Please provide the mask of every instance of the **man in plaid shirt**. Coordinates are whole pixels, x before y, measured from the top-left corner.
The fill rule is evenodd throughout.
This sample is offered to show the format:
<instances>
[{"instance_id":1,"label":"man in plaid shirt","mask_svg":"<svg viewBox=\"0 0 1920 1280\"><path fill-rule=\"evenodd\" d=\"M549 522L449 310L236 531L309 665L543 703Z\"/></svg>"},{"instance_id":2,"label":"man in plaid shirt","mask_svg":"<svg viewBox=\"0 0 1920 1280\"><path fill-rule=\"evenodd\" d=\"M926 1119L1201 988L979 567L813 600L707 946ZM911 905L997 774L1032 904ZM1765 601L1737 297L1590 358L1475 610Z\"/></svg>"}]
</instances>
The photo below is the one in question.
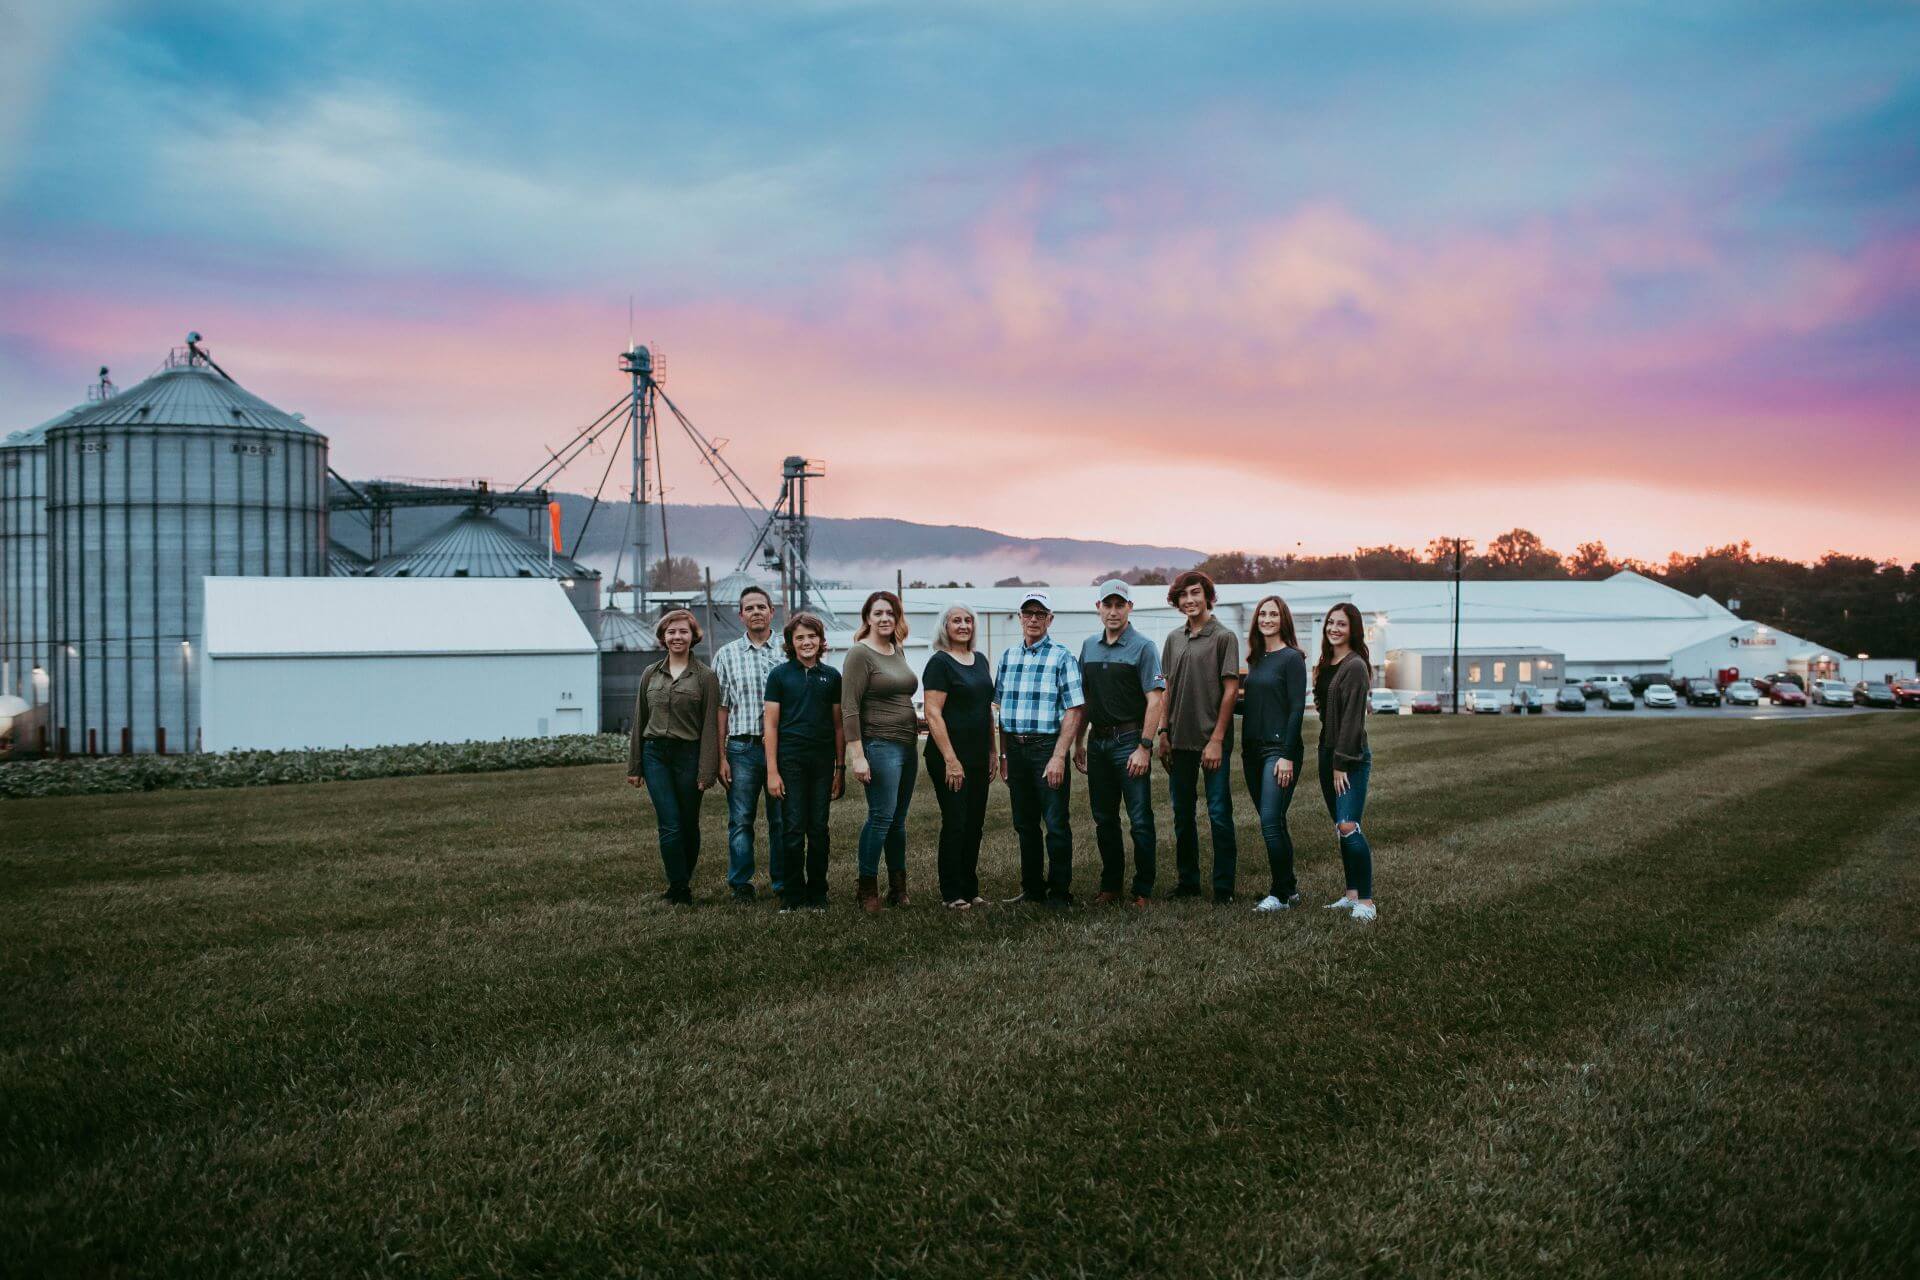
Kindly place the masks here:
<instances>
[{"instance_id":1,"label":"man in plaid shirt","mask_svg":"<svg viewBox=\"0 0 1920 1280\"><path fill-rule=\"evenodd\" d=\"M745 902L754 898L754 819L766 778L762 712L767 678L785 657L772 639L773 609L769 593L755 585L743 590L738 607L746 634L718 648L712 664L720 687L719 731L724 746L718 776L728 792L728 880L734 899ZM776 895L783 891L779 808L771 803L767 807L771 888Z\"/></svg>"},{"instance_id":2,"label":"man in plaid shirt","mask_svg":"<svg viewBox=\"0 0 1920 1280\"><path fill-rule=\"evenodd\" d=\"M1032 590L1019 604L1023 641L1004 650L995 675L995 700L1000 731L999 772L1009 787L1013 821L1021 849L1022 893L1014 901L1060 907L1071 905L1072 839L1069 815L1069 775L1067 761L1078 732L1084 701L1079 664L1070 651L1048 635L1052 615L1047 594Z\"/></svg>"}]
</instances>

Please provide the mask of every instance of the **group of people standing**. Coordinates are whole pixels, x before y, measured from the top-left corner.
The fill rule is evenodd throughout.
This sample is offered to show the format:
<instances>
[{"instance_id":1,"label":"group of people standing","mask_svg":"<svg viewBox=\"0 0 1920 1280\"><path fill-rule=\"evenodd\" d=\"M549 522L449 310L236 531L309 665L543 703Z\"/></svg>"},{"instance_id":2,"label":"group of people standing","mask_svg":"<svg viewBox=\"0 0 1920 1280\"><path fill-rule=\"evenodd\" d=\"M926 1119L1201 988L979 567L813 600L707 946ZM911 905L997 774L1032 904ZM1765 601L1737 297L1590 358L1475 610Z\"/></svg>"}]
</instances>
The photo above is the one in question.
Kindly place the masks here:
<instances>
[{"instance_id":1,"label":"group of people standing","mask_svg":"<svg viewBox=\"0 0 1920 1280\"><path fill-rule=\"evenodd\" d=\"M905 661L907 621L898 595L876 590L863 604L859 629L838 671L825 662L826 624L810 612L791 616L775 649L771 596L750 587L738 603L746 634L720 647L710 668L693 654L702 630L689 610L665 613L655 629L666 656L642 674L631 732L628 783L646 788L655 806L669 902L690 903L702 795L718 780L728 792L729 887L736 899L753 899L755 813L765 798L772 888L786 911L826 907L830 804L842 796L849 770L865 789L867 812L858 843L856 900L869 913L886 905L907 905L906 823L916 787L917 692L923 692L927 732L923 760L941 815L937 867L941 900L955 912L984 908L977 868L990 786L1005 782L1020 850L1020 894L1009 901L1054 906L1072 904L1071 772L1086 774L1102 874L1095 903L1147 907L1156 888L1158 843L1150 777L1156 756L1167 771L1175 834L1175 898L1202 897L1198 805L1204 792L1212 850L1211 891L1215 904L1233 903L1238 863L1230 776L1236 712L1241 720L1241 771L1259 819L1271 880L1255 911L1284 912L1300 904L1287 816L1304 764L1302 728L1310 684L1320 719L1318 779L1342 855L1346 892L1327 907L1374 920L1371 850L1361 826L1371 769L1365 722L1371 668L1358 609L1342 601L1327 613L1311 675L1286 602L1270 594L1256 605L1242 666L1239 639L1213 616L1218 592L1207 574L1189 570L1167 590L1186 622L1158 648L1131 625L1132 586L1115 578L1097 588L1102 629L1073 653L1049 635L1053 617L1047 593L1030 590L1019 603L1021 637L993 665L977 647L979 621L965 605L946 609L921 677ZM1132 840L1133 876L1126 877L1126 836Z\"/></svg>"}]
</instances>

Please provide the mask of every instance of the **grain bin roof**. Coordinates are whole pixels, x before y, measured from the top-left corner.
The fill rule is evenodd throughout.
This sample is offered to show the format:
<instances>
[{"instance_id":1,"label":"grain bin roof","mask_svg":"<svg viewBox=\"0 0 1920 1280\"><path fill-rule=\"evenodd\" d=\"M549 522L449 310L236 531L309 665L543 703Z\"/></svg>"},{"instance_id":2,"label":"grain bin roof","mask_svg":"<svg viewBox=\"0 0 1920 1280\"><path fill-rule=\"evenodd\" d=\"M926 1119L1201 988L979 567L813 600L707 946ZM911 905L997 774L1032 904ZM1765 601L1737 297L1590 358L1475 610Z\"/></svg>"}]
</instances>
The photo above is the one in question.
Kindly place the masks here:
<instances>
[{"instance_id":1,"label":"grain bin roof","mask_svg":"<svg viewBox=\"0 0 1920 1280\"><path fill-rule=\"evenodd\" d=\"M90 404L48 427L156 426L253 428L307 435L320 434L302 420L271 405L210 368L199 365L180 365L166 368L133 387L98 403Z\"/></svg>"},{"instance_id":2,"label":"grain bin roof","mask_svg":"<svg viewBox=\"0 0 1920 1280\"><path fill-rule=\"evenodd\" d=\"M90 406L82 403L35 426L14 432L0 439L0 447L30 447L44 444L47 433L54 428L65 424Z\"/></svg>"},{"instance_id":3,"label":"grain bin roof","mask_svg":"<svg viewBox=\"0 0 1920 1280\"><path fill-rule=\"evenodd\" d=\"M549 554L544 546L518 534L493 517L477 509L469 509L450 519L411 549L383 558L369 572L376 577L452 578L456 577L489 578L531 577L559 579L598 578L598 572L561 554Z\"/></svg>"}]
</instances>

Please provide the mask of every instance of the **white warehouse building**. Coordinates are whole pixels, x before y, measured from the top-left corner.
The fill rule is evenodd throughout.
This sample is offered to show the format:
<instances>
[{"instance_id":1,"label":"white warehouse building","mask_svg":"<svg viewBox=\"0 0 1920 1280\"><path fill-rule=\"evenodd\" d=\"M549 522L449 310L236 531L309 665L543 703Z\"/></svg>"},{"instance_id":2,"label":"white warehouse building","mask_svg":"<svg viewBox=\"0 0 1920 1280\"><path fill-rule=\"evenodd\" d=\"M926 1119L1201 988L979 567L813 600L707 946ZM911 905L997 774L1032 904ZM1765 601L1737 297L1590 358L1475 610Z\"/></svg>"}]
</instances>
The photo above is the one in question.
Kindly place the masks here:
<instances>
[{"instance_id":1,"label":"white warehouse building","mask_svg":"<svg viewBox=\"0 0 1920 1280\"><path fill-rule=\"evenodd\" d=\"M1915 673L1913 658L1859 657L1739 616L1708 597L1687 595L1634 572L1623 571L1603 580L1466 581L1462 586L1460 637L1462 688L1511 688L1522 683L1550 687L1602 673L1709 676L1731 667L1748 677L1786 669L1811 677L1876 680ZM1351 601L1362 613L1379 683L1409 691L1447 689L1453 626L1452 584L1446 581L1318 580L1220 585L1216 611L1222 624L1244 638L1258 599L1276 593L1287 601L1310 657L1320 623L1333 603ZM1023 588L909 589L904 598L910 630L906 656L916 669L924 665L939 616L952 603L965 603L980 616L982 648L994 659L1020 635L1016 614ZM1073 649L1101 628L1091 585L1046 587L1055 616L1052 635ZM1136 586L1134 626L1156 642L1182 624L1182 616L1167 603L1165 586ZM849 625L856 621L866 590L822 592L829 606ZM839 629L830 636L831 648L843 653L852 631ZM716 600L716 609L732 609L734 602Z\"/></svg>"},{"instance_id":2,"label":"white warehouse building","mask_svg":"<svg viewBox=\"0 0 1920 1280\"><path fill-rule=\"evenodd\" d=\"M336 748L523 738L599 732L598 645L560 583L551 579L207 577L204 642L193 664L204 750Z\"/></svg>"}]
</instances>

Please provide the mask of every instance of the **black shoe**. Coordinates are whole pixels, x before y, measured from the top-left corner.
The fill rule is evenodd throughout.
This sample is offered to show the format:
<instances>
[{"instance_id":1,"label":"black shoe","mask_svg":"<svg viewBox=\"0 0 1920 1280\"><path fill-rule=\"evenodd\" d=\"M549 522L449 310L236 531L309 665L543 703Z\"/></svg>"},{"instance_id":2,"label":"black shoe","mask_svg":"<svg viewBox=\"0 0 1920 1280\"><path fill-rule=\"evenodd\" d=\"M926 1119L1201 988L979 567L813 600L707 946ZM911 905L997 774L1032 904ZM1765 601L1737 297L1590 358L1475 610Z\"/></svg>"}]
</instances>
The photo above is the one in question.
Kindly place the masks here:
<instances>
[{"instance_id":1,"label":"black shoe","mask_svg":"<svg viewBox=\"0 0 1920 1280\"><path fill-rule=\"evenodd\" d=\"M1193 899L1201 897L1202 893L1199 887L1182 885L1174 888L1168 895L1170 899Z\"/></svg>"},{"instance_id":2,"label":"black shoe","mask_svg":"<svg viewBox=\"0 0 1920 1280\"><path fill-rule=\"evenodd\" d=\"M1034 895L1023 892L1013 897L1002 900L1003 905L1045 905L1046 901L1043 895Z\"/></svg>"},{"instance_id":3,"label":"black shoe","mask_svg":"<svg viewBox=\"0 0 1920 1280\"><path fill-rule=\"evenodd\" d=\"M1212 899L1213 905L1231 905L1235 900L1235 894L1231 891L1221 891L1217 890L1213 893Z\"/></svg>"},{"instance_id":4,"label":"black shoe","mask_svg":"<svg viewBox=\"0 0 1920 1280\"><path fill-rule=\"evenodd\" d=\"M694 900L689 887L684 885L671 886L666 895L667 902L672 905L689 906L693 905Z\"/></svg>"},{"instance_id":5,"label":"black shoe","mask_svg":"<svg viewBox=\"0 0 1920 1280\"><path fill-rule=\"evenodd\" d=\"M756 890L752 884L738 886L734 886L731 891L732 899L736 902L753 902L756 898Z\"/></svg>"},{"instance_id":6,"label":"black shoe","mask_svg":"<svg viewBox=\"0 0 1920 1280\"><path fill-rule=\"evenodd\" d=\"M1050 909L1064 910L1069 909L1073 906L1073 899L1070 893L1051 892L1043 904Z\"/></svg>"}]
</instances>

